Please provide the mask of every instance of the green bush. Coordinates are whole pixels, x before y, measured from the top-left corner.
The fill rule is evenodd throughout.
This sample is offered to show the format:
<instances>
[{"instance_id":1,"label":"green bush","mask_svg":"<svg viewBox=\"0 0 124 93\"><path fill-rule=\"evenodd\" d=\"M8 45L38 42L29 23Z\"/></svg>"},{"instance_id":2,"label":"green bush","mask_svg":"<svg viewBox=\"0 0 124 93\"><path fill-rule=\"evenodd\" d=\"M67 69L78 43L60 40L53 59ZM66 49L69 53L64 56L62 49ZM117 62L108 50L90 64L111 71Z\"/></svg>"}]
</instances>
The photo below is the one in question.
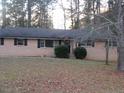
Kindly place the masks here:
<instances>
[{"instance_id":1,"label":"green bush","mask_svg":"<svg viewBox=\"0 0 124 93\"><path fill-rule=\"evenodd\" d=\"M87 50L83 47L78 47L74 50L74 54L76 58L77 59L84 59L87 55Z\"/></svg>"},{"instance_id":2,"label":"green bush","mask_svg":"<svg viewBox=\"0 0 124 93\"><path fill-rule=\"evenodd\" d=\"M57 58L69 58L69 47L64 45L59 46L55 47L54 51Z\"/></svg>"}]
</instances>

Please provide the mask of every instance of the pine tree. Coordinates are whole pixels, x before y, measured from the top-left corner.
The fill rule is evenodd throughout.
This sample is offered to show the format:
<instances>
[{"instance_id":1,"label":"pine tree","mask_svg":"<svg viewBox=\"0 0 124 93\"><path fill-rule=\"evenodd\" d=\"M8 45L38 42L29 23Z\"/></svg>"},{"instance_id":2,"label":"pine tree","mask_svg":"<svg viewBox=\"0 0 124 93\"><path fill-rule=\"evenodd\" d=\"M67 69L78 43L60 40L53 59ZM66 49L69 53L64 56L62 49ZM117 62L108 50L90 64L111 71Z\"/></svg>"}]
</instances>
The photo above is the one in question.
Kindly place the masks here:
<instances>
[{"instance_id":1,"label":"pine tree","mask_svg":"<svg viewBox=\"0 0 124 93\"><path fill-rule=\"evenodd\" d=\"M2 28L5 28L6 26L6 0L2 0Z\"/></svg>"}]
</instances>

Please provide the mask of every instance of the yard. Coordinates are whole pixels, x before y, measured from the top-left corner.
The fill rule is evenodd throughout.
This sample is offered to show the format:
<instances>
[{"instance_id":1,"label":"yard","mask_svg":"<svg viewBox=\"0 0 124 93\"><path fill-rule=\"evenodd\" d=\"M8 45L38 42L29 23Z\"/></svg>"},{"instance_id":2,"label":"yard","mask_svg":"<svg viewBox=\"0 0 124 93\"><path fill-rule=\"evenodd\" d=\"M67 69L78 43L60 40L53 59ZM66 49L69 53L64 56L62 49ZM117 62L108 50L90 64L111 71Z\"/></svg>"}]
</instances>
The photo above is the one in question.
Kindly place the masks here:
<instances>
[{"instance_id":1,"label":"yard","mask_svg":"<svg viewBox=\"0 0 124 93\"><path fill-rule=\"evenodd\" d=\"M71 59L58 59L50 58L30 57L22 57L16 58L13 57L9 58L0 58L0 93L124 93L124 73L116 71L116 63L110 63L110 65L106 66L104 62L86 61Z\"/></svg>"}]
</instances>

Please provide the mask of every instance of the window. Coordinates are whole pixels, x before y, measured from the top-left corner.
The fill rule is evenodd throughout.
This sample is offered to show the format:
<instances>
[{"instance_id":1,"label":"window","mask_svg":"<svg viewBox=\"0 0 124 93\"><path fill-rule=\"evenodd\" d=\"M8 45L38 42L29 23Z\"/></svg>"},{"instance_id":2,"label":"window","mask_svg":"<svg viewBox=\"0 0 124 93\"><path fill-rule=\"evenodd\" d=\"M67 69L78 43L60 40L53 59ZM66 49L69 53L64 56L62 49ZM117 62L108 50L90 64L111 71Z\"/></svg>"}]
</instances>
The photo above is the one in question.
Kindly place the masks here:
<instances>
[{"instance_id":1,"label":"window","mask_svg":"<svg viewBox=\"0 0 124 93\"><path fill-rule=\"evenodd\" d=\"M14 45L22 45L27 46L27 39L14 39Z\"/></svg>"},{"instance_id":2,"label":"window","mask_svg":"<svg viewBox=\"0 0 124 93\"><path fill-rule=\"evenodd\" d=\"M86 41L81 42L80 41L79 46L83 47L86 46L90 46L94 47L95 45L93 41L92 40L88 40Z\"/></svg>"},{"instance_id":3,"label":"window","mask_svg":"<svg viewBox=\"0 0 124 93\"><path fill-rule=\"evenodd\" d=\"M87 46L93 46L93 42L90 40L87 41Z\"/></svg>"},{"instance_id":4,"label":"window","mask_svg":"<svg viewBox=\"0 0 124 93\"><path fill-rule=\"evenodd\" d=\"M45 43L45 47L53 47L53 40L46 40Z\"/></svg>"},{"instance_id":5,"label":"window","mask_svg":"<svg viewBox=\"0 0 124 93\"><path fill-rule=\"evenodd\" d=\"M4 38L0 38L0 45L4 45Z\"/></svg>"},{"instance_id":6,"label":"window","mask_svg":"<svg viewBox=\"0 0 124 93\"><path fill-rule=\"evenodd\" d=\"M23 41L25 40L19 39L17 41L17 45L24 45L25 42Z\"/></svg>"},{"instance_id":7,"label":"window","mask_svg":"<svg viewBox=\"0 0 124 93\"><path fill-rule=\"evenodd\" d=\"M109 41L109 46L117 47L115 46L117 46L117 42L115 41L111 41L110 43Z\"/></svg>"},{"instance_id":8,"label":"window","mask_svg":"<svg viewBox=\"0 0 124 93\"><path fill-rule=\"evenodd\" d=\"M46 40L38 39L38 48L45 47L53 47L53 40Z\"/></svg>"},{"instance_id":9,"label":"window","mask_svg":"<svg viewBox=\"0 0 124 93\"><path fill-rule=\"evenodd\" d=\"M117 41L113 40L109 40L109 45L111 47L116 47L117 45ZM106 42L106 47L108 43L108 42Z\"/></svg>"},{"instance_id":10,"label":"window","mask_svg":"<svg viewBox=\"0 0 124 93\"><path fill-rule=\"evenodd\" d=\"M45 40L39 39L38 40L38 48L45 47Z\"/></svg>"},{"instance_id":11,"label":"window","mask_svg":"<svg viewBox=\"0 0 124 93\"><path fill-rule=\"evenodd\" d=\"M55 47L61 45L61 41L59 40L48 40L38 39L38 48L45 47Z\"/></svg>"}]
</instances>

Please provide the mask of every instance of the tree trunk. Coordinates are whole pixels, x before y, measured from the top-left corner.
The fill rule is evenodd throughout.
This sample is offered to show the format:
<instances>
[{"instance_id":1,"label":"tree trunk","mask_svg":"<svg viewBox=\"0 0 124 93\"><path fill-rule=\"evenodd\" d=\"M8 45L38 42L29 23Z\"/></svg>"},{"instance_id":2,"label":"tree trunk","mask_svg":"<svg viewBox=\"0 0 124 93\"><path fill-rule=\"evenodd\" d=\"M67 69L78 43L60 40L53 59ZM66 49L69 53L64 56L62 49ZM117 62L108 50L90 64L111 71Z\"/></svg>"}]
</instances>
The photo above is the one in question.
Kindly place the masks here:
<instances>
[{"instance_id":1,"label":"tree trunk","mask_svg":"<svg viewBox=\"0 0 124 93\"><path fill-rule=\"evenodd\" d=\"M106 63L104 64L109 65L109 40L107 40L106 49Z\"/></svg>"},{"instance_id":2,"label":"tree trunk","mask_svg":"<svg viewBox=\"0 0 124 93\"><path fill-rule=\"evenodd\" d=\"M124 47L118 47L118 70L120 71L124 71Z\"/></svg>"},{"instance_id":3,"label":"tree trunk","mask_svg":"<svg viewBox=\"0 0 124 93\"><path fill-rule=\"evenodd\" d=\"M6 26L6 0L2 0L2 28L5 28Z\"/></svg>"},{"instance_id":4,"label":"tree trunk","mask_svg":"<svg viewBox=\"0 0 124 93\"><path fill-rule=\"evenodd\" d=\"M79 0L77 0L77 6L76 4L77 8L77 28L80 28L80 23L79 20L80 22L79 17L80 17L79 10L80 12L79 5L80 4Z\"/></svg>"},{"instance_id":5,"label":"tree trunk","mask_svg":"<svg viewBox=\"0 0 124 93\"><path fill-rule=\"evenodd\" d=\"M72 0L71 0L70 5L70 7L71 11L70 9L71 17L71 28L73 29L74 24L73 15L73 5Z\"/></svg>"},{"instance_id":6,"label":"tree trunk","mask_svg":"<svg viewBox=\"0 0 124 93\"><path fill-rule=\"evenodd\" d=\"M118 8L117 6L118 12L118 31L119 29L118 33L119 31L118 36L118 40L119 38L118 43L119 43L118 48L118 70L120 71L124 71L124 16L122 4L123 0L118 0Z\"/></svg>"},{"instance_id":7,"label":"tree trunk","mask_svg":"<svg viewBox=\"0 0 124 93\"><path fill-rule=\"evenodd\" d=\"M28 27L31 27L31 0L28 0L28 7L27 5L28 9Z\"/></svg>"}]
</instances>

